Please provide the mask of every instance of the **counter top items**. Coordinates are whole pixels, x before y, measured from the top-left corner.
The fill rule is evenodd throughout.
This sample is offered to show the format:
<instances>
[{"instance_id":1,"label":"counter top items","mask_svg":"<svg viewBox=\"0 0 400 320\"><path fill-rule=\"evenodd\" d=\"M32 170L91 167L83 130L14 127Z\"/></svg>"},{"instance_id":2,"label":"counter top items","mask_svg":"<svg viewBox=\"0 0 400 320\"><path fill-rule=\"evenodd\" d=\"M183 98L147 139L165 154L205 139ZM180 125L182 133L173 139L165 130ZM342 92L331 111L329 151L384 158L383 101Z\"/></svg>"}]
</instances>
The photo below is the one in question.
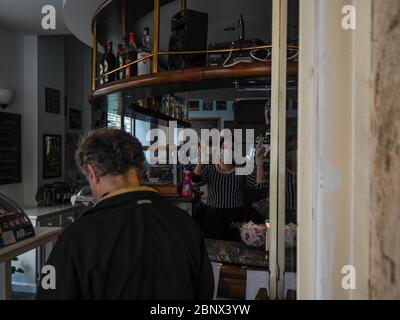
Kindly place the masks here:
<instances>
[{"instance_id":1,"label":"counter top items","mask_svg":"<svg viewBox=\"0 0 400 320\"><path fill-rule=\"evenodd\" d=\"M243 266L255 268L263 268L268 270L269 264L267 253L264 248L258 248L246 246L244 243L209 239L205 239L205 242L210 261L219 263ZM285 272L296 272L296 248L285 248Z\"/></svg>"},{"instance_id":2,"label":"counter top items","mask_svg":"<svg viewBox=\"0 0 400 320\"><path fill-rule=\"evenodd\" d=\"M51 241L55 241L61 233L61 228L50 228L38 227L34 228L35 236L30 239L27 239L18 243L5 248L0 249L0 263L2 263L13 258L33 249L39 247L44 244Z\"/></svg>"},{"instance_id":3,"label":"counter top items","mask_svg":"<svg viewBox=\"0 0 400 320\"><path fill-rule=\"evenodd\" d=\"M35 233L34 232L33 226L30 220L24 211L16 204L10 199L4 195L0 194L0 248L11 245L29 238L34 237Z\"/></svg>"},{"instance_id":4,"label":"counter top items","mask_svg":"<svg viewBox=\"0 0 400 320\"><path fill-rule=\"evenodd\" d=\"M182 190L182 197L185 198L191 198L193 194L193 188L192 181L190 177L190 172L186 171L184 172L185 176L183 183Z\"/></svg>"},{"instance_id":5,"label":"counter top items","mask_svg":"<svg viewBox=\"0 0 400 320\"><path fill-rule=\"evenodd\" d=\"M239 228L240 232L240 236L243 242L247 245L253 247L260 247L266 244L267 226L265 225L257 225L251 221L247 223L243 223Z\"/></svg>"},{"instance_id":6,"label":"counter top items","mask_svg":"<svg viewBox=\"0 0 400 320\"><path fill-rule=\"evenodd\" d=\"M142 178L142 183L147 185L173 185L174 183L174 166L168 165L148 165L147 164L146 169L143 173Z\"/></svg>"},{"instance_id":7,"label":"counter top items","mask_svg":"<svg viewBox=\"0 0 400 320\"><path fill-rule=\"evenodd\" d=\"M71 196L71 202L72 206L84 205L84 206L88 207L93 205L95 201L91 191L90 186L86 186L82 188L78 193Z\"/></svg>"},{"instance_id":8,"label":"counter top items","mask_svg":"<svg viewBox=\"0 0 400 320\"><path fill-rule=\"evenodd\" d=\"M47 207L42 206L32 207L28 207L24 208L25 213L32 219L35 218L41 218L46 217L52 215L56 213L59 214L65 211L69 211L74 207L70 204L66 204L64 205L58 205Z\"/></svg>"},{"instance_id":9,"label":"counter top items","mask_svg":"<svg viewBox=\"0 0 400 320\"><path fill-rule=\"evenodd\" d=\"M78 186L70 181L65 181L63 182L58 182L51 184L46 184L39 188L36 194L35 198L39 206L50 206L66 204L70 203L72 195L78 192Z\"/></svg>"},{"instance_id":10,"label":"counter top items","mask_svg":"<svg viewBox=\"0 0 400 320\"><path fill-rule=\"evenodd\" d=\"M265 247L269 249L270 228L269 221L264 225L257 225L251 221L247 223L242 223L241 225L237 226L240 231L240 235L242 240L246 245L254 247L260 247L266 245ZM297 244L297 227L294 223L290 223L285 226L285 248L295 248Z\"/></svg>"},{"instance_id":11,"label":"counter top items","mask_svg":"<svg viewBox=\"0 0 400 320\"><path fill-rule=\"evenodd\" d=\"M232 242L217 240L206 239L205 241L210 260L214 262L225 263L237 265L248 266L259 268L268 268L268 262L264 248L258 248L246 246L244 243L236 242Z\"/></svg>"}]
</instances>

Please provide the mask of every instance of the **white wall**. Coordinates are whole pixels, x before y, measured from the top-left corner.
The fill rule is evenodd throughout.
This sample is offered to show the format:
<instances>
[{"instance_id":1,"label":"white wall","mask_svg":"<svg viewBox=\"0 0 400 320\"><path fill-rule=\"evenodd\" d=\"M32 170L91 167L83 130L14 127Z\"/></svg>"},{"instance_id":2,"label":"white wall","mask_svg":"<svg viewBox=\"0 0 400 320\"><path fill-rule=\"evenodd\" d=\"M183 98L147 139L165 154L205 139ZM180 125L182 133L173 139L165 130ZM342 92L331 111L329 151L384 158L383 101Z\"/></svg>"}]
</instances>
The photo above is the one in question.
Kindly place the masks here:
<instances>
[{"instance_id":1,"label":"white wall","mask_svg":"<svg viewBox=\"0 0 400 320\"><path fill-rule=\"evenodd\" d=\"M38 36L26 36L24 40L23 65L24 69L24 114L23 137L24 144L23 157L23 170L24 174L23 178L24 190L24 198L23 205L28 206L32 206L36 205L35 196L36 191L38 188L38 168L39 164L38 153L39 155L38 146L38 67Z\"/></svg>"},{"instance_id":2,"label":"white wall","mask_svg":"<svg viewBox=\"0 0 400 320\"><path fill-rule=\"evenodd\" d=\"M0 29L0 43L6 44L6 48L0 50L0 88L13 88L16 92L16 100L3 112L22 114L22 183L0 186L0 192L5 194L22 206L36 206L35 195L38 188L45 183L49 183L62 180L64 177L47 180L43 180L42 156L42 139L44 133L62 135L63 143L63 153L65 149L65 135L67 119L65 115L64 102L64 95L68 96L68 107L82 110L82 133L88 132L91 128L91 107L88 100L91 83L91 49L71 36L25 36L16 34L8 30ZM45 112L45 87L61 90L61 109L60 114L50 114ZM63 162L63 176L65 164Z\"/></svg>"},{"instance_id":3,"label":"white wall","mask_svg":"<svg viewBox=\"0 0 400 320\"><path fill-rule=\"evenodd\" d=\"M65 36L65 94L67 98L66 102L67 116L65 119L65 127L66 133L76 134L81 136L89 132L92 127L92 108L89 102L89 96L91 89L91 48L85 45L73 36ZM70 109L80 110L82 118L82 129L70 129ZM65 178L75 180L77 176L78 172L77 168L67 170L66 167Z\"/></svg>"},{"instance_id":4,"label":"white wall","mask_svg":"<svg viewBox=\"0 0 400 320\"><path fill-rule=\"evenodd\" d=\"M23 115L24 104L23 89L23 65L21 64L23 49L23 37L19 35L12 33L8 30L0 29L0 43L2 43L2 47L0 51L0 89L8 88L16 90L16 98L12 104L6 109L0 111L1 112L6 112ZM23 202L23 183L7 185L0 185L0 192L5 194L18 203ZM22 119L22 127L24 124L24 119Z\"/></svg>"},{"instance_id":5,"label":"white wall","mask_svg":"<svg viewBox=\"0 0 400 320\"><path fill-rule=\"evenodd\" d=\"M77 130L69 129L69 118L66 119L67 123L65 130L78 133L86 133L91 130L92 124L92 117L91 112L92 108L89 102L89 96L91 92L91 65L92 53L91 48L81 42L73 36L65 36L65 93L67 97L67 108L77 109L82 111L82 130Z\"/></svg>"},{"instance_id":6,"label":"white wall","mask_svg":"<svg viewBox=\"0 0 400 320\"><path fill-rule=\"evenodd\" d=\"M43 159L43 154L42 150L43 144L43 134L53 134L62 136L62 152L65 152L65 108L64 104L65 90L65 42L64 37L54 36L44 36L38 38L38 108L38 137L39 159ZM61 110L59 114L54 114L45 112L45 87L60 90ZM58 181L64 180L64 162L62 169L62 177L43 180L43 163L39 160L38 173L38 183L39 187L46 183L52 183Z\"/></svg>"}]
</instances>

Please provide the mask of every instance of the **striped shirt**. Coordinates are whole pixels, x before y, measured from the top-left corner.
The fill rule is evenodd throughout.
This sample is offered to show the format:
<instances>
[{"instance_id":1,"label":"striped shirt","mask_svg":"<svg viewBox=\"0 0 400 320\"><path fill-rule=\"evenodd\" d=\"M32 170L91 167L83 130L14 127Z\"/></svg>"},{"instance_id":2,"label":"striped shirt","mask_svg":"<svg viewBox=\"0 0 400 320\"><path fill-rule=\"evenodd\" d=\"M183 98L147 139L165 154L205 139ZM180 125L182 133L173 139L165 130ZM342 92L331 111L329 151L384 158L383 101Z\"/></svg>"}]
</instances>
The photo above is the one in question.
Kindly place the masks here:
<instances>
[{"instance_id":1,"label":"striped shirt","mask_svg":"<svg viewBox=\"0 0 400 320\"><path fill-rule=\"evenodd\" d=\"M265 188L265 183L258 183L255 174L247 175L236 175L234 168L231 172L225 173L221 172L216 165L207 165L203 167L201 176L193 175L192 180L196 185L201 186L208 184L208 194L207 205L214 208L222 208L226 209L239 208L245 207L243 195L243 188L248 187L258 190Z\"/></svg>"}]
</instances>

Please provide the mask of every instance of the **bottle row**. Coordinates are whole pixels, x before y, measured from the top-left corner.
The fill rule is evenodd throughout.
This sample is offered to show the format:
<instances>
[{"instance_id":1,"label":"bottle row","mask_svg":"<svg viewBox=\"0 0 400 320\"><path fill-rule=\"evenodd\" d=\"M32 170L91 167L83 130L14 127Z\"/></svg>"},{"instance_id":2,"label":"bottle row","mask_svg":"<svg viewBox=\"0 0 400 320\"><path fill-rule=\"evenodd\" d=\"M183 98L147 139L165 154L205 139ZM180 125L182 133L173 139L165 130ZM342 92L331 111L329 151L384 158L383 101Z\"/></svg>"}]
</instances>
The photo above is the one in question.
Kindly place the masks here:
<instances>
[{"instance_id":1,"label":"bottle row","mask_svg":"<svg viewBox=\"0 0 400 320\"><path fill-rule=\"evenodd\" d=\"M129 79L138 76L151 74L151 58L142 60L136 64L127 65L136 60L142 59L150 55L152 51L150 44L150 37L149 28L144 28L141 42L137 41L135 32L131 32L129 36L123 38L122 43L118 44L116 53L114 53L113 42L109 40L103 47L104 53L99 62L99 84L102 85L118 80ZM122 67L128 65L114 73L108 74L111 71Z\"/></svg>"},{"instance_id":2,"label":"bottle row","mask_svg":"<svg viewBox=\"0 0 400 320\"><path fill-rule=\"evenodd\" d=\"M39 205L48 206L65 204L69 204L72 196L79 192L79 186L71 182L58 182L53 184L47 184L40 188L37 193L36 198Z\"/></svg>"},{"instance_id":3,"label":"bottle row","mask_svg":"<svg viewBox=\"0 0 400 320\"><path fill-rule=\"evenodd\" d=\"M178 120L185 120L185 104L182 98L170 94L162 96L149 98L138 99L131 104L138 107L150 109L156 112L169 116Z\"/></svg>"}]
</instances>

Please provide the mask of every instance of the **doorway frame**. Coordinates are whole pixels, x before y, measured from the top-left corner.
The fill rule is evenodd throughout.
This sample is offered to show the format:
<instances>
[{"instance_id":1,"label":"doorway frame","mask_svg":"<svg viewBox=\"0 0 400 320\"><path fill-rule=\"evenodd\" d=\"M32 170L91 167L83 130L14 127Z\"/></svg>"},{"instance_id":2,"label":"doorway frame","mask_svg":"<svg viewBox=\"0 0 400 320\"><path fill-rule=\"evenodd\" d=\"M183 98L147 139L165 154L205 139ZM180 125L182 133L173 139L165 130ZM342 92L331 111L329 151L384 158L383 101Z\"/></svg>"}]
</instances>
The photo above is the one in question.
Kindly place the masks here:
<instances>
[{"instance_id":1,"label":"doorway frame","mask_svg":"<svg viewBox=\"0 0 400 320\"><path fill-rule=\"evenodd\" d=\"M298 220L297 285L298 299L368 299L370 295L369 281L370 277L370 219L371 139L372 133L370 115L374 101L372 59L373 33L373 0L352 0L350 4L356 8L357 25L356 30L342 30L338 18L341 13L335 13L332 9L337 10L339 5L348 5L349 1L334 0L301 0L300 5L299 110L298 149ZM351 120L347 128L351 134L349 138L351 147L346 164L349 174L343 177L347 180L342 182L349 191L347 202L348 211L335 213L334 206L324 201L329 193L323 185L329 177L324 170L324 161L330 157L320 135L330 133L324 128L325 124L321 115L328 104L324 99L327 93L341 95L350 89L351 99L346 104L350 110ZM328 66L323 49L327 47L326 38L335 28L338 35L330 44L341 54L351 52L351 56L344 54L344 60L351 68L341 70L351 79L350 88L328 87L324 86L326 78L332 79L330 74L336 66ZM332 268L332 262L340 262L347 261L357 269L356 290L338 290L343 275L335 270L329 273L323 272L326 265ZM347 214L350 224L331 231L329 235L322 233L321 228L327 226L327 216L333 212L337 215L336 220ZM346 247L330 247L329 241L343 235L347 238ZM330 258L331 262L325 260L326 256ZM332 251L322 255L325 250ZM345 47L350 43L351 47Z\"/></svg>"}]
</instances>

